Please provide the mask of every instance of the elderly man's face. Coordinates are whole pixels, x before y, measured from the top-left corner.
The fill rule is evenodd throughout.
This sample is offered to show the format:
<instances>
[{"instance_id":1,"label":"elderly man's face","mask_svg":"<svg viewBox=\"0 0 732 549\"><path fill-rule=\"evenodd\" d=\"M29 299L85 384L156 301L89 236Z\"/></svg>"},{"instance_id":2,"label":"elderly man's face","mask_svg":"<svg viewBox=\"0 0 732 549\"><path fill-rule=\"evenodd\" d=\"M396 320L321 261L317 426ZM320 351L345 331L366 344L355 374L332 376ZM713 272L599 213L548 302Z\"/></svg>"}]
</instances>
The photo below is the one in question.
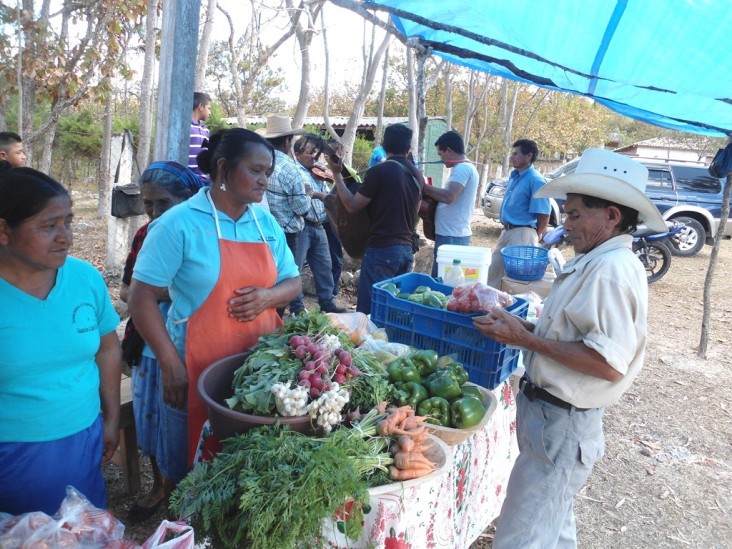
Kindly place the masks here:
<instances>
[{"instance_id":1,"label":"elderly man's face","mask_svg":"<svg viewBox=\"0 0 732 549\"><path fill-rule=\"evenodd\" d=\"M567 216L563 226L567 236L567 241L573 246L576 253L587 253L609 239L621 233L617 228L620 221L620 211L617 207L601 208L589 208L585 206L580 195L569 194L564 209Z\"/></svg>"}]
</instances>

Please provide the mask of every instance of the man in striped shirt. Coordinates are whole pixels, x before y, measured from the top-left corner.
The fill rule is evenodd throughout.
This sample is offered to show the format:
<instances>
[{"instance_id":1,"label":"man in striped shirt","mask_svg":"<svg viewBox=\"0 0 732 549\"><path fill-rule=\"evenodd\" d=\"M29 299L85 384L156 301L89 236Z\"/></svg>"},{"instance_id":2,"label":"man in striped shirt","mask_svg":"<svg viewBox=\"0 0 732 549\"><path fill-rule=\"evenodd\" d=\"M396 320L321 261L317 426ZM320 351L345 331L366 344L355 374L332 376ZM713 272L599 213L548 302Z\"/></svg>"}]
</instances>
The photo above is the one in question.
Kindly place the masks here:
<instances>
[{"instance_id":1,"label":"man in striped shirt","mask_svg":"<svg viewBox=\"0 0 732 549\"><path fill-rule=\"evenodd\" d=\"M202 179L205 184L209 184L208 176L202 173L199 169L197 164L196 157L203 148L202 146L204 139L208 139L210 135L209 129L206 127L205 122L209 117L211 112L211 99L208 94L201 92L194 92L192 116L190 132L188 167Z\"/></svg>"}]
</instances>

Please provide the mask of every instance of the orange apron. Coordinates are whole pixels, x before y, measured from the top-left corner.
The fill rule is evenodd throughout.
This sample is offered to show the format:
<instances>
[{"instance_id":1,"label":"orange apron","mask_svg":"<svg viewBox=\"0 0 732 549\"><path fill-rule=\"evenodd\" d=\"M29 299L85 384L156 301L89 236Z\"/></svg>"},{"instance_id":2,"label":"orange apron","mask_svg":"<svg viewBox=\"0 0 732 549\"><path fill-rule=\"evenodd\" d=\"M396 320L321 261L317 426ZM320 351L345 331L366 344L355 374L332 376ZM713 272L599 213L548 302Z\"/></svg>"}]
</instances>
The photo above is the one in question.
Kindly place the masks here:
<instances>
[{"instance_id":1,"label":"orange apron","mask_svg":"<svg viewBox=\"0 0 732 549\"><path fill-rule=\"evenodd\" d=\"M274 331L284 324L275 309L267 309L252 321L242 322L230 317L228 311L228 301L236 296L235 290L246 286L274 287L277 277L277 269L270 249L266 242L254 212L251 212L263 242L240 242L222 239L217 210L208 195L216 224L221 259L219 277L212 291L201 306L187 320L185 358L188 380L187 418L188 424L188 464L192 466L200 434L207 417L207 410L198 393L197 384L201 373L214 362L225 357L245 351L255 344L260 335Z\"/></svg>"}]
</instances>

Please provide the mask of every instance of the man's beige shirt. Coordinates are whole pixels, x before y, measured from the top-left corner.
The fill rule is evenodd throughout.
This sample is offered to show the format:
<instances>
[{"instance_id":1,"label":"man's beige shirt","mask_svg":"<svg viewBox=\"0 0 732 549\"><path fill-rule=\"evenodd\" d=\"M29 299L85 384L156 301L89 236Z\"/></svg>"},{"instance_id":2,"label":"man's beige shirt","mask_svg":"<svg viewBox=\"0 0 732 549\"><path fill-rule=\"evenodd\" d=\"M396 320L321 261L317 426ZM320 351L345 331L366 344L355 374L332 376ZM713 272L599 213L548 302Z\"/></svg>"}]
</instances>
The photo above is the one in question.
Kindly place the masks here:
<instances>
[{"instance_id":1,"label":"man's beige shirt","mask_svg":"<svg viewBox=\"0 0 732 549\"><path fill-rule=\"evenodd\" d=\"M643 266L632 251L632 236L622 235L610 239L588 253L580 255L565 264L562 274L558 276L546 301L534 333L545 338L558 341L582 342L602 355L611 366L624 376L618 381L610 382L575 371L545 356L532 352L524 352L524 362L531 381L561 399L581 408L605 407L616 402L628 388L642 367L647 338L647 312L648 302L647 279Z\"/></svg>"}]
</instances>

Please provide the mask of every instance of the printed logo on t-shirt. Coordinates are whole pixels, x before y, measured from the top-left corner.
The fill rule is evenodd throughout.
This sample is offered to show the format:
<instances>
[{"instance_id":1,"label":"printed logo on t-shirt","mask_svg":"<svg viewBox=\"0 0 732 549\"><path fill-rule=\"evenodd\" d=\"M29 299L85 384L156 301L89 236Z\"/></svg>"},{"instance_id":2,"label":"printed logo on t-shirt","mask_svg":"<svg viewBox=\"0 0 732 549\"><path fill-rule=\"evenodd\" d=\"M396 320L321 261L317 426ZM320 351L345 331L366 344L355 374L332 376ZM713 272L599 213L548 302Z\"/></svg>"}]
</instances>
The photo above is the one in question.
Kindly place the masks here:
<instances>
[{"instance_id":1,"label":"printed logo on t-shirt","mask_svg":"<svg viewBox=\"0 0 732 549\"><path fill-rule=\"evenodd\" d=\"M85 333L95 331L98 329L96 311L92 304L84 302L75 307L72 316L72 324L76 327L77 333Z\"/></svg>"}]
</instances>

